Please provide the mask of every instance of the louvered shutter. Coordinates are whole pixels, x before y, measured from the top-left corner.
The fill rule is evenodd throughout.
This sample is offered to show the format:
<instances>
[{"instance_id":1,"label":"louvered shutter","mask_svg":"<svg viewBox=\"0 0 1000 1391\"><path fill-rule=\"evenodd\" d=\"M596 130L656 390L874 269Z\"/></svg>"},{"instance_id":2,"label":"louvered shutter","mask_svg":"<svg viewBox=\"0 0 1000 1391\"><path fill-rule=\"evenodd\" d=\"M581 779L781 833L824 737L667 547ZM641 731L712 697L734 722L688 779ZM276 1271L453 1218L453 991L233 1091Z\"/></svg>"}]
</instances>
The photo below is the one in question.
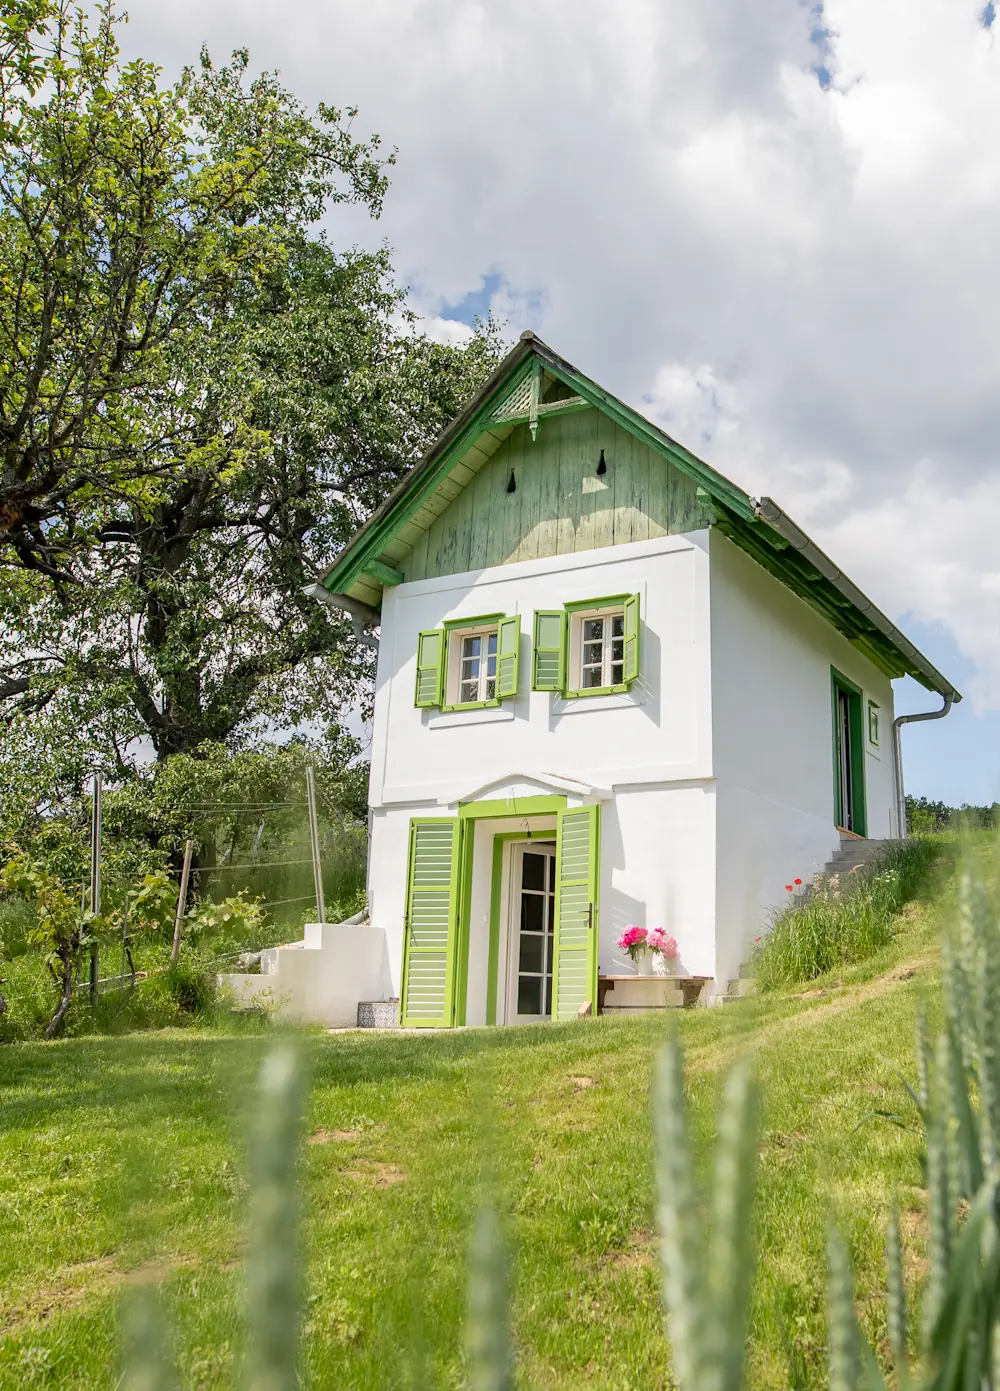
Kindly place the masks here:
<instances>
[{"instance_id":1,"label":"louvered shutter","mask_svg":"<svg viewBox=\"0 0 1000 1391\"><path fill-rule=\"evenodd\" d=\"M418 639L415 705L419 708L424 708L440 706L443 698L445 635L441 629L420 631Z\"/></svg>"},{"instance_id":2,"label":"louvered shutter","mask_svg":"<svg viewBox=\"0 0 1000 1391\"><path fill-rule=\"evenodd\" d=\"M532 690L562 692L565 686L565 647L566 613L561 611L536 611L534 615L533 649L532 654Z\"/></svg>"},{"instance_id":3,"label":"louvered shutter","mask_svg":"<svg viewBox=\"0 0 1000 1391\"><path fill-rule=\"evenodd\" d=\"M401 1001L401 1023L405 1026L449 1027L454 1023L455 950L457 935L458 874L461 825L457 818L411 821Z\"/></svg>"},{"instance_id":4,"label":"louvered shutter","mask_svg":"<svg viewBox=\"0 0 1000 1391\"><path fill-rule=\"evenodd\" d=\"M624 600L624 651L623 680L626 685L638 678L640 657L640 598L637 593Z\"/></svg>"},{"instance_id":5,"label":"louvered shutter","mask_svg":"<svg viewBox=\"0 0 1000 1391\"><path fill-rule=\"evenodd\" d=\"M554 987L553 1018L559 1020L576 1018L582 1005L589 1001L595 1014L597 1005L597 975L599 806L560 811L557 824Z\"/></svg>"},{"instance_id":6,"label":"louvered shutter","mask_svg":"<svg viewBox=\"0 0 1000 1391\"><path fill-rule=\"evenodd\" d=\"M498 655L496 695L502 699L516 696L518 685L518 654L520 634L520 620L518 616L500 619L498 626Z\"/></svg>"}]
</instances>

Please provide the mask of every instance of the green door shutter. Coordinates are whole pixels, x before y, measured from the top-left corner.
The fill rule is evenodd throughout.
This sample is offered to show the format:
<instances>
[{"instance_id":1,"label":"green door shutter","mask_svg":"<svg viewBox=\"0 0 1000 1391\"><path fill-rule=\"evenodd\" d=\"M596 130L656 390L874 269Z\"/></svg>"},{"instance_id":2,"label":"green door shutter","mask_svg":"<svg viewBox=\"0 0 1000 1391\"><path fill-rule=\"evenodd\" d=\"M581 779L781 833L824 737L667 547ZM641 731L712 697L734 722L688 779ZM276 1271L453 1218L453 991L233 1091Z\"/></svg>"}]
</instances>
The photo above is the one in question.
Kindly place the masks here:
<instances>
[{"instance_id":1,"label":"green door shutter","mask_svg":"<svg viewBox=\"0 0 1000 1391\"><path fill-rule=\"evenodd\" d=\"M421 708L434 707L442 705L443 693L445 635L443 630L421 630L418 641L415 705Z\"/></svg>"},{"instance_id":2,"label":"green door shutter","mask_svg":"<svg viewBox=\"0 0 1000 1391\"><path fill-rule=\"evenodd\" d=\"M634 594L624 601L624 651L623 682L628 685L638 677L640 656L640 595Z\"/></svg>"},{"instance_id":3,"label":"green door shutter","mask_svg":"<svg viewBox=\"0 0 1000 1391\"><path fill-rule=\"evenodd\" d=\"M565 639L566 613L561 611L535 611L534 624L532 662L532 689L538 691L549 691L562 692L565 687Z\"/></svg>"},{"instance_id":4,"label":"green door shutter","mask_svg":"<svg viewBox=\"0 0 1000 1391\"><path fill-rule=\"evenodd\" d=\"M597 970L599 809L597 805L558 812L557 832L555 913L556 917L553 1018L559 1020L576 1018L581 1006L588 1002L596 1014Z\"/></svg>"},{"instance_id":5,"label":"green door shutter","mask_svg":"<svg viewBox=\"0 0 1000 1391\"><path fill-rule=\"evenodd\" d=\"M401 1023L406 1027L423 1026L450 1027L454 1022L455 953L457 936L458 879L461 824L458 818L411 820L401 994Z\"/></svg>"},{"instance_id":6,"label":"green door shutter","mask_svg":"<svg viewBox=\"0 0 1000 1391\"><path fill-rule=\"evenodd\" d=\"M498 625L498 659L496 695L501 699L516 696L518 685L518 654L520 634L520 616L514 616L501 619Z\"/></svg>"}]
</instances>

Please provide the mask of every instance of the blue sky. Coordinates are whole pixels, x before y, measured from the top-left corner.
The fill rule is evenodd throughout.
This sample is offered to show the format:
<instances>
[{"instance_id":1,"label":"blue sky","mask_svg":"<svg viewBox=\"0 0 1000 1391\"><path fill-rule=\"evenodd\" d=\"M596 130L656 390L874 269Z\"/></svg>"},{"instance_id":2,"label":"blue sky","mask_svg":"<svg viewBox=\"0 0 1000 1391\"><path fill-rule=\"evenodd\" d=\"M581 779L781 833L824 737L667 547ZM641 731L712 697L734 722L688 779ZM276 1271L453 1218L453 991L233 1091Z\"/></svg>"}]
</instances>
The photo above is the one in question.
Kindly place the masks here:
<instances>
[{"instance_id":1,"label":"blue sky","mask_svg":"<svg viewBox=\"0 0 1000 1391\"><path fill-rule=\"evenodd\" d=\"M178 72L205 41L217 59L246 44L253 63L277 69L303 102L357 106L356 133L379 132L399 153L378 225L341 203L328 229L336 245L385 243L413 308L444 341L459 341L473 315L494 312L512 337L531 327L570 361L669 431L750 494L774 498L968 697L946 720L904 730L909 790L953 803L990 801L1000 789L1000 343L995 307L1000 297L1000 177L1000 49L995 0L929 0L910 6L866 0L627 0L576 0L571 19L559 0L507 0L501 5L435 0L306 0L281 8L262 0L130 0L126 48ZM934 699L903 682L898 707L924 709Z\"/></svg>"},{"instance_id":2,"label":"blue sky","mask_svg":"<svg viewBox=\"0 0 1000 1391\"><path fill-rule=\"evenodd\" d=\"M910 794L957 805L964 803L983 805L1000 799L1000 712L993 710L975 714L972 701L965 697L944 719L903 726L904 785ZM962 655L944 625L922 624L904 617L899 624L914 644L965 694L975 675L973 663ZM939 708L940 698L924 690L919 684L908 678L895 684L897 715Z\"/></svg>"}]
</instances>

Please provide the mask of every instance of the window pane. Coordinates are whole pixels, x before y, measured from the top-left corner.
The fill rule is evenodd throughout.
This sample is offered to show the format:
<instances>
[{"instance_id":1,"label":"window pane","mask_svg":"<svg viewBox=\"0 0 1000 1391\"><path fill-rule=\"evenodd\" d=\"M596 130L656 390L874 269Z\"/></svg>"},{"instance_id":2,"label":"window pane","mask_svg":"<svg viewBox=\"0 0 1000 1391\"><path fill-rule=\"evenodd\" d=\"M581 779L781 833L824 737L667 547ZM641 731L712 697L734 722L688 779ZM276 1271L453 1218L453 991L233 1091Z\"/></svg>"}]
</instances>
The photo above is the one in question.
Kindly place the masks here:
<instances>
[{"instance_id":1,"label":"window pane","mask_svg":"<svg viewBox=\"0 0 1000 1391\"><path fill-rule=\"evenodd\" d=\"M480 636L474 636L463 638L463 658L479 657L481 650L481 646L482 640Z\"/></svg>"},{"instance_id":2,"label":"window pane","mask_svg":"<svg viewBox=\"0 0 1000 1391\"><path fill-rule=\"evenodd\" d=\"M467 658L462 660L462 679L478 679L481 663L477 656L472 658Z\"/></svg>"},{"instance_id":3,"label":"window pane","mask_svg":"<svg viewBox=\"0 0 1000 1391\"><path fill-rule=\"evenodd\" d=\"M491 679L486 682L486 687L483 699L488 701L496 699L496 681Z\"/></svg>"},{"instance_id":4,"label":"window pane","mask_svg":"<svg viewBox=\"0 0 1000 1391\"><path fill-rule=\"evenodd\" d=\"M542 980L540 976L532 977L525 977L521 976L518 981L517 1013L527 1015L536 1015L541 1013L540 1006Z\"/></svg>"},{"instance_id":5,"label":"window pane","mask_svg":"<svg viewBox=\"0 0 1000 1391\"><path fill-rule=\"evenodd\" d=\"M522 930L541 932L544 926L544 919L543 896L539 894L526 893L522 895L521 908L521 926Z\"/></svg>"},{"instance_id":6,"label":"window pane","mask_svg":"<svg viewBox=\"0 0 1000 1391\"><path fill-rule=\"evenodd\" d=\"M620 662L611 665L610 685L619 685L623 683L623 666Z\"/></svg>"},{"instance_id":7,"label":"window pane","mask_svg":"<svg viewBox=\"0 0 1000 1391\"><path fill-rule=\"evenodd\" d=\"M582 686L584 689L593 688L599 688L602 684L602 670L600 666L586 668L583 673L583 679Z\"/></svg>"},{"instance_id":8,"label":"window pane","mask_svg":"<svg viewBox=\"0 0 1000 1391\"><path fill-rule=\"evenodd\" d=\"M479 698L479 686L478 679L471 681L462 681L460 687L460 703L478 702Z\"/></svg>"},{"instance_id":9,"label":"window pane","mask_svg":"<svg viewBox=\"0 0 1000 1391\"><path fill-rule=\"evenodd\" d=\"M543 969L543 948L544 938L540 935L524 933L520 936L519 957L519 971L524 972L536 972L540 973Z\"/></svg>"},{"instance_id":10,"label":"window pane","mask_svg":"<svg viewBox=\"0 0 1000 1391\"><path fill-rule=\"evenodd\" d=\"M604 628L604 618L584 619L583 630L583 639L585 643L594 641L603 642Z\"/></svg>"},{"instance_id":11,"label":"window pane","mask_svg":"<svg viewBox=\"0 0 1000 1391\"><path fill-rule=\"evenodd\" d=\"M487 635L487 650L488 654L496 655L497 649L497 632L492 632Z\"/></svg>"},{"instance_id":12,"label":"window pane","mask_svg":"<svg viewBox=\"0 0 1000 1391\"><path fill-rule=\"evenodd\" d=\"M624 637L624 615L617 615L612 618L612 638L620 638Z\"/></svg>"},{"instance_id":13,"label":"window pane","mask_svg":"<svg viewBox=\"0 0 1000 1391\"><path fill-rule=\"evenodd\" d=\"M552 1008L552 976L548 975L546 979L545 988L545 1015L551 1015Z\"/></svg>"},{"instance_id":14,"label":"window pane","mask_svg":"<svg viewBox=\"0 0 1000 1391\"><path fill-rule=\"evenodd\" d=\"M522 874L522 887L526 889L534 889L541 890L545 888L545 871L549 857L539 854L526 852L523 857Z\"/></svg>"}]
</instances>

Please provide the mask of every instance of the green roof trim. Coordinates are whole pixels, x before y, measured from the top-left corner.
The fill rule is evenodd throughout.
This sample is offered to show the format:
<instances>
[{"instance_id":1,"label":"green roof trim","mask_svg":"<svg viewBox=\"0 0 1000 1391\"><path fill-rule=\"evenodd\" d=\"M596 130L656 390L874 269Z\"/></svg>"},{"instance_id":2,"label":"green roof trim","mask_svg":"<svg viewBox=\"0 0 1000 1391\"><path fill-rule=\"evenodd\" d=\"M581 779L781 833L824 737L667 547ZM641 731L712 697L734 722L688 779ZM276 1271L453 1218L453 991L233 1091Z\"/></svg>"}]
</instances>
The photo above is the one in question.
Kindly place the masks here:
<instances>
[{"instance_id":1,"label":"green roof trim","mask_svg":"<svg viewBox=\"0 0 1000 1391\"><path fill-rule=\"evenodd\" d=\"M381 553L482 435L524 418L523 410L516 407L509 418L495 414L532 373L543 369L576 395L574 403L552 403L549 409L593 406L658 453L697 484L698 496L715 514L713 525L826 619L891 679L909 674L928 689L960 701L961 696L951 684L769 498L757 502L630 407L572 366L529 330L525 333L484 385L349 542L320 582L328 592L343 596L357 580L378 587L399 582L395 566L385 564ZM542 405L536 408L540 419L550 412Z\"/></svg>"}]
</instances>

